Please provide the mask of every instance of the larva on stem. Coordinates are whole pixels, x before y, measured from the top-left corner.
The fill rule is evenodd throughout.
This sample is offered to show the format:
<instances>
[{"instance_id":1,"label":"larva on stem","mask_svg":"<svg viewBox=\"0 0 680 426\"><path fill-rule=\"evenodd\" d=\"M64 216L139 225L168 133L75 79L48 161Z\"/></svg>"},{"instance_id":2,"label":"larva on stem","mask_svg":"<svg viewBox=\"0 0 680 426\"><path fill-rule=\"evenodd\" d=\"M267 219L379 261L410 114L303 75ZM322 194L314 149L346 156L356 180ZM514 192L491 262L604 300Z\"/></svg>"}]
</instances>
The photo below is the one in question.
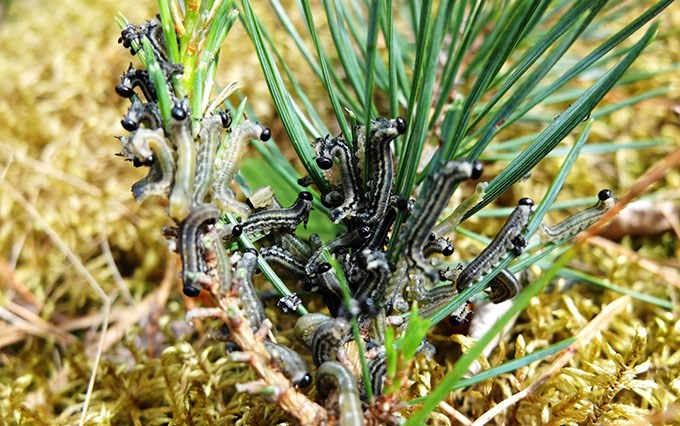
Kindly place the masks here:
<instances>
[{"instance_id":1,"label":"larva on stem","mask_svg":"<svg viewBox=\"0 0 680 426\"><path fill-rule=\"evenodd\" d=\"M227 128L231 121L228 113L223 111L218 114L202 119L202 126L199 135L200 143L197 155L196 166L196 171L194 187L193 202L196 204L203 202L209 190L213 180L216 150L218 146L222 128Z\"/></svg>"},{"instance_id":2,"label":"larva on stem","mask_svg":"<svg viewBox=\"0 0 680 426\"><path fill-rule=\"evenodd\" d=\"M184 221L179 224L179 252L182 262L182 269L183 291L186 296L191 297L196 297L204 286L210 284L210 278L205 272L205 268L203 264L202 253L203 249L200 247L199 240L203 233L203 227L215 223L219 217L219 211L216 206L209 204L202 204L194 207Z\"/></svg>"},{"instance_id":3,"label":"larva on stem","mask_svg":"<svg viewBox=\"0 0 680 426\"><path fill-rule=\"evenodd\" d=\"M122 148L121 155L138 163L151 165L151 170L148 177L133 185L133 196L139 204L147 198L155 195L162 196L167 196L169 192L174 178L175 166L174 152L164 134L162 129L138 129L128 136L121 138ZM157 166L160 170L160 179L154 174L158 171Z\"/></svg>"},{"instance_id":4,"label":"larva on stem","mask_svg":"<svg viewBox=\"0 0 680 426\"><path fill-rule=\"evenodd\" d=\"M191 208L193 199L196 165L196 151L194 145L194 140L191 133L190 116L190 111L187 99L183 99L175 104L171 110L170 129L172 138L175 143L177 154L177 165L174 184L169 200L169 213L171 217L178 221L180 221L187 217Z\"/></svg>"},{"instance_id":5,"label":"larva on stem","mask_svg":"<svg viewBox=\"0 0 680 426\"><path fill-rule=\"evenodd\" d=\"M316 376L316 385L320 397L324 399L335 389L338 393L338 403L340 414L338 422L340 426L364 426L364 416L356 380L354 376L350 370L342 364L336 361L328 361L321 365L317 371Z\"/></svg>"},{"instance_id":6,"label":"larva on stem","mask_svg":"<svg viewBox=\"0 0 680 426\"><path fill-rule=\"evenodd\" d=\"M530 217L534 203L530 198L524 198L519 201L518 206L514 209L501 229L488 246L472 261L467 265L459 275L456 281L457 290L460 292L469 286L474 282L479 280L504 258L510 249L516 255L520 254L526 246L526 241L521 234L526 226Z\"/></svg>"},{"instance_id":7,"label":"larva on stem","mask_svg":"<svg viewBox=\"0 0 680 426\"><path fill-rule=\"evenodd\" d=\"M234 212L245 216L250 212L250 208L246 204L237 202L234 198L230 185L236 174L248 141L255 139L266 141L271 138L271 131L249 120L246 120L233 127L229 138L223 142L218 151L215 163L215 175L211 190L213 202L218 205L222 211Z\"/></svg>"}]
</instances>

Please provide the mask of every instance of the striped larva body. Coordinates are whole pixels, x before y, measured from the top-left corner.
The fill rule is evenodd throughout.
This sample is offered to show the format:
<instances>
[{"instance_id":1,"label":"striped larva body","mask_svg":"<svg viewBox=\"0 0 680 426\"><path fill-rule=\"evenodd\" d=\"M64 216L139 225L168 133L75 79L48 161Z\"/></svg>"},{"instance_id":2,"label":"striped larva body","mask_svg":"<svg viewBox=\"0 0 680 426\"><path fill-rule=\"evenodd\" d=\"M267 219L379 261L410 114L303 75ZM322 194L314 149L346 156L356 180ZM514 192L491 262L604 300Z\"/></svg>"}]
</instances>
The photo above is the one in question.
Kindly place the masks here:
<instances>
[{"instance_id":1,"label":"striped larva body","mask_svg":"<svg viewBox=\"0 0 680 426\"><path fill-rule=\"evenodd\" d=\"M216 233L217 235L213 242L213 244L217 259L217 268L220 291L225 294L230 291L232 280L232 265L223 243L223 235L231 233L226 231L226 229L222 228Z\"/></svg>"},{"instance_id":2,"label":"striped larva body","mask_svg":"<svg viewBox=\"0 0 680 426\"><path fill-rule=\"evenodd\" d=\"M151 164L151 169L148 177L133 185L133 194L137 202L141 202L152 195L167 196L170 190L174 177L175 165L174 152L164 134L162 129L151 130L142 128L121 139L123 145L122 155L129 159L142 164Z\"/></svg>"},{"instance_id":3,"label":"striped larva body","mask_svg":"<svg viewBox=\"0 0 680 426\"><path fill-rule=\"evenodd\" d=\"M298 318L294 327L294 333L297 339L307 347L311 349L313 344L313 339L314 333L320 324L328 321L332 321L331 317L325 314L319 313L309 313Z\"/></svg>"},{"instance_id":4,"label":"striped larva body","mask_svg":"<svg viewBox=\"0 0 680 426\"><path fill-rule=\"evenodd\" d=\"M481 162L470 163L463 161L449 161L441 169L431 175L431 181L426 194L421 193L415 205L413 210L400 234L400 243L404 249L404 253L411 267L415 267L426 275L430 281L437 282L438 272L428 261L425 257L423 250L428 241L430 241L431 231L442 211L447 205L454 190L459 183L472 177L480 177L482 170Z\"/></svg>"},{"instance_id":5,"label":"striped larva body","mask_svg":"<svg viewBox=\"0 0 680 426\"><path fill-rule=\"evenodd\" d=\"M213 200L221 210L235 212L246 216L250 210L246 204L237 202L230 187L232 181L237 173L241 159L245 151L246 145L250 140L257 139L264 141L268 140L271 136L269 129L263 127L249 120L246 120L233 127L229 139L225 141L219 149L215 163L215 169L216 171L211 191Z\"/></svg>"},{"instance_id":6,"label":"striped larva body","mask_svg":"<svg viewBox=\"0 0 680 426\"><path fill-rule=\"evenodd\" d=\"M157 102L157 94L146 70L135 70L131 62L128 69L121 77L121 82L115 89L118 95L124 98L132 98L135 93L134 90L137 86L140 88L147 102Z\"/></svg>"},{"instance_id":7,"label":"striped larva body","mask_svg":"<svg viewBox=\"0 0 680 426\"><path fill-rule=\"evenodd\" d=\"M329 263L321 263L316 270L316 277L314 280L318 285L318 291L322 296L325 304L332 316L336 316L343 302L343 298L339 280L338 279L334 270Z\"/></svg>"},{"instance_id":8,"label":"striped larva body","mask_svg":"<svg viewBox=\"0 0 680 426\"><path fill-rule=\"evenodd\" d=\"M421 303L433 303L445 299L450 299L458 293L452 284L439 285L431 288L427 288L422 278L417 276L412 282L411 290L416 300Z\"/></svg>"},{"instance_id":9,"label":"striped larva body","mask_svg":"<svg viewBox=\"0 0 680 426\"><path fill-rule=\"evenodd\" d=\"M353 293L353 297L357 300L361 301L369 298L375 304L379 304L385 292L391 274L391 270L385 253L380 251L365 250L359 253L356 260L360 267L364 272L362 279L358 281Z\"/></svg>"},{"instance_id":10,"label":"striped larva body","mask_svg":"<svg viewBox=\"0 0 680 426\"><path fill-rule=\"evenodd\" d=\"M239 301L240 307L251 326L254 332L257 330L266 318L263 305L255 290L252 280L257 264L257 255L255 250L248 249L243 254L236 267L232 282L231 293L237 296Z\"/></svg>"},{"instance_id":11,"label":"striped larva body","mask_svg":"<svg viewBox=\"0 0 680 426\"><path fill-rule=\"evenodd\" d=\"M315 330L312 339L312 354L315 365L319 366L325 362L334 359L338 350L349 339L351 331L351 327L348 321L341 317L320 323Z\"/></svg>"},{"instance_id":12,"label":"striped larva body","mask_svg":"<svg viewBox=\"0 0 680 426\"><path fill-rule=\"evenodd\" d=\"M515 275L506 269L501 269L491 280L487 289L487 293L490 301L497 304L513 298L520 292L520 285Z\"/></svg>"},{"instance_id":13,"label":"striped larva body","mask_svg":"<svg viewBox=\"0 0 680 426\"><path fill-rule=\"evenodd\" d=\"M359 206L359 200L361 193L356 165L358 160L351 149L341 137L331 139L325 138L316 139L315 147L319 157L316 164L322 169L330 169L333 164L332 158L338 158L340 173L341 187L343 194L343 200L341 204L331 210L330 215L331 220L336 223L348 216L354 216Z\"/></svg>"},{"instance_id":14,"label":"striped larva body","mask_svg":"<svg viewBox=\"0 0 680 426\"><path fill-rule=\"evenodd\" d=\"M200 246L200 239L203 233L203 227L215 223L219 217L219 211L216 206L209 204L202 204L194 207L185 220L180 223L179 230L179 251L182 261L182 269L183 291L186 296L191 297L197 297L202 287L210 283L210 278L206 273L203 263L202 254L203 250Z\"/></svg>"},{"instance_id":15,"label":"striped larva body","mask_svg":"<svg viewBox=\"0 0 680 426\"><path fill-rule=\"evenodd\" d=\"M263 210L253 213L241 224L242 228L242 232L250 238L256 238L268 235L270 233L280 231L294 232L298 225L301 223L307 224L312 205L312 197L311 193L305 191L300 193L294 204L290 208Z\"/></svg>"},{"instance_id":16,"label":"striped larva body","mask_svg":"<svg viewBox=\"0 0 680 426\"><path fill-rule=\"evenodd\" d=\"M389 310L394 309L401 312L406 312L409 308L408 304L404 299L403 294L408 282L408 264L405 258L400 258L397 263L396 268L390 277L386 288L384 292L383 300L382 304Z\"/></svg>"},{"instance_id":17,"label":"striped larva body","mask_svg":"<svg viewBox=\"0 0 680 426\"><path fill-rule=\"evenodd\" d=\"M598 192L598 202L593 206L575 214L569 217L563 221L553 226L541 225L542 234L546 237L548 241L555 243L566 240L591 226L596 222L613 206L616 201L611 190L604 189Z\"/></svg>"},{"instance_id":18,"label":"striped larva body","mask_svg":"<svg viewBox=\"0 0 680 426\"><path fill-rule=\"evenodd\" d=\"M340 415L338 421L339 426L364 426L364 415L356 380L354 376L350 370L342 364L336 361L328 361L321 365L317 371L316 376L316 385L319 395L322 399L326 399L333 390L338 391L338 402Z\"/></svg>"},{"instance_id":19,"label":"striped larva body","mask_svg":"<svg viewBox=\"0 0 680 426\"><path fill-rule=\"evenodd\" d=\"M262 186L253 191L250 195L246 200L246 204L252 209L256 209L278 207L273 205L278 204L276 201L274 192L271 186Z\"/></svg>"},{"instance_id":20,"label":"striped larva body","mask_svg":"<svg viewBox=\"0 0 680 426\"><path fill-rule=\"evenodd\" d=\"M518 206L514 209L501 229L488 246L472 261L467 265L459 275L456 281L456 286L459 292L470 286L473 282L480 280L486 274L506 256L509 250L516 255L520 254L526 246L526 241L521 234L526 226L530 217L534 203L530 198L524 198L519 201Z\"/></svg>"},{"instance_id":21,"label":"striped larva body","mask_svg":"<svg viewBox=\"0 0 680 426\"><path fill-rule=\"evenodd\" d=\"M482 200L488 186L488 182L480 182L475 186L475 191L471 196L467 198L460 204L456 208L453 213L443 220L443 221L433 228L432 233L438 238L447 236L447 235L451 234L460 223L465 214Z\"/></svg>"},{"instance_id":22,"label":"striped larva body","mask_svg":"<svg viewBox=\"0 0 680 426\"><path fill-rule=\"evenodd\" d=\"M383 390L384 382L387 373L386 368L386 355L382 350L377 356L372 359L368 361L369 374L371 378L372 391L376 395L381 395Z\"/></svg>"},{"instance_id":23,"label":"striped larva body","mask_svg":"<svg viewBox=\"0 0 680 426\"><path fill-rule=\"evenodd\" d=\"M323 262L322 259L323 252L326 250L331 253L342 247L354 247L369 236L371 231L369 227L364 226L343 234L323 245L319 247L309 259L306 265L306 270L309 276L313 276L319 264Z\"/></svg>"},{"instance_id":24,"label":"striped larva body","mask_svg":"<svg viewBox=\"0 0 680 426\"><path fill-rule=\"evenodd\" d=\"M365 224L374 225L381 220L385 212L392 189L394 178L393 162L390 144L394 139L406 131L406 121L402 118L390 119L378 118L371 121L368 138L365 142L366 161L369 179L367 183L368 190L367 205L362 210ZM364 129L360 127L356 132L365 133Z\"/></svg>"},{"instance_id":25,"label":"striped larva body","mask_svg":"<svg viewBox=\"0 0 680 426\"><path fill-rule=\"evenodd\" d=\"M214 172L214 167L216 151L218 146L222 129L227 126L230 120L226 111L203 119L201 129L199 133L200 142L197 154L196 163L196 169L194 186L193 201L195 204L203 202L209 190L213 180Z\"/></svg>"},{"instance_id":26,"label":"striped larva body","mask_svg":"<svg viewBox=\"0 0 680 426\"><path fill-rule=\"evenodd\" d=\"M145 124L147 129L158 129L162 127L162 121L159 108L156 103L143 103L135 98L129 108L125 116L121 122L121 124L124 129L132 132L138 129L141 124Z\"/></svg>"},{"instance_id":27,"label":"striped larva body","mask_svg":"<svg viewBox=\"0 0 680 426\"><path fill-rule=\"evenodd\" d=\"M382 218L374 228L368 239L361 245L360 249L381 250L385 244L389 232L399 212L404 211L408 209L408 201L397 195L391 195L388 204L387 208Z\"/></svg>"},{"instance_id":28,"label":"striped larva body","mask_svg":"<svg viewBox=\"0 0 680 426\"><path fill-rule=\"evenodd\" d=\"M264 343L265 348L272 358L273 362L279 369L295 386L306 387L311 384L311 376L307 365L297 352L285 346L266 340L262 343Z\"/></svg>"},{"instance_id":29,"label":"striped larva body","mask_svg":"<svg viewBox=\"0 0 680 426\"><path fill-rule=\"evenodd\" d=\"M260 254L265 261L272 266L281 270L283 270L300 280L305 279L307 275L303 264L299 261L289 252L281 247L273 244L272 246L266 247L260 249Z\"/></svg>"},{"instance_id":30,"label":"striped larva body","mask_svg":"<svg viewBox=\"0 0 680 426\"><path fill-rule=\"evenodd\" d=\"M169 215L176 220L180 221L187 217L191 208L193 199L196 164L196 151L194 145L194 140L191 134L190 115L190 110L187 99L183 99L175 104L171 111L170 127L172 140L174 141L177 152L177 165L174 184L169 199Z\"/></svg>"},{"instance_id":31,"label":"striped larva body","mask_svg":"<svg viewBox=\"0 0 680 426\"><path fill-rule=\"evenodd\" d=\"M313 254L311 247L307 243L303 241L298 238L293 234L286 233L281 235L281 240L280 245L286 250L296 259L301 262L306 263Z\"/></svg>"}]
</instances>

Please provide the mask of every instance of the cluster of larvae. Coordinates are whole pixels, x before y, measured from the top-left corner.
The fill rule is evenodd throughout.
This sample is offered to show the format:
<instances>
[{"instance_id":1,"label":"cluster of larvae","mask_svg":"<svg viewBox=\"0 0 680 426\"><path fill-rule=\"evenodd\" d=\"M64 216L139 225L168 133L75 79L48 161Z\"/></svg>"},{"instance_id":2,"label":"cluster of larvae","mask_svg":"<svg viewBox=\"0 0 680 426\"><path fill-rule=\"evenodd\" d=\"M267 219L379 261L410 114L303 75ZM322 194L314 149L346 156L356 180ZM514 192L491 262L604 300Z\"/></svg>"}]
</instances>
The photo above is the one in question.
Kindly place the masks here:
<instances>
[{"instance_id":1,"label":"cluster of larvae","mask_svg":"<svg viewBox=\"0 0 680 426\"><path fill-rule=\"evenodd\" d=\"M327 242L314 234L304 240L295 233L299 225L307 223L314 195L304 190L290 207L281 207L269 187L258 189L244 202L237 200L231 186L247 143L251 140L267 141L271 131L248 119L234 126L227 111L204 115L196 129L192 127L187 99L174 99L169 123L162 122L156 92L147 72L129 67L116 89L118 94L132 101L121 125L131 133L121 138L122 156L137 166L147 166L150 173L131 188L138 203L151 196L167 198L169 215L178 225L166 231L182 259L183 294L195 298L204 288L235 296L252 329L257 331L266 319L262 301L252 283L260 260L298 280L300 295L319 294L328 312L302 315L295 325L295 335L311 352L316 369L315 385L321 399L333 392L340 393L339 415L342 425L362 424L367 392L357 360L353 359L349 346L359 344L364 346L373 394L380 395L385 383L386 365L385 328L397 323L413 302L418 304L421 316L431 316L462 291L485 277L505 256L521 254L527 244L523 234L535 203L529 198L521 199L489 245L473 260L452 268L442 266L441 257L451 256L455 248L447 237L484 193L485 183L477 184L477 191L446 219L437 223L460 182L478 179L482 173L481 162L446 161L428 175L416 200L402 199L395 191L393 141L408 130L405 119L377 118L355 129L353 141L328 136L315 139L316 162L330 184L319 194L332 222L344 224L346 230ZM173 95L172 78L183 70L168 61L160 22L152 20L141 26L127 25L119 41L132 50L144 36L149 39ZM598 204L553 227L543 226L543 233L552 241L568 238L596 221L614 202L611 190L600 191ZM308 367L298 352L267 339L264 345L281 372L296 386L308 386L313 380ZM491 279L486 293L492 302L498 303L514 297L521 287L513 274L503 269ZM258 243L259 250L233 250L240 235ZM278 303L284 312L295 309L301 300L287 296ZM352 336L351 320L358 321L359 343ZM230 223L223 217L228 211L239 217L239 223ZM327 253L334 257L341 271L327 261ZM454 319L462 321L468 311L457 312ZM432 346L423 341L421 351L433 351ZM387 256L390 237L396 245ZM400 214L403 225L394 229ZM300 184L309 185L309 179L302 178Z\"/></svg>"}]
</instances>

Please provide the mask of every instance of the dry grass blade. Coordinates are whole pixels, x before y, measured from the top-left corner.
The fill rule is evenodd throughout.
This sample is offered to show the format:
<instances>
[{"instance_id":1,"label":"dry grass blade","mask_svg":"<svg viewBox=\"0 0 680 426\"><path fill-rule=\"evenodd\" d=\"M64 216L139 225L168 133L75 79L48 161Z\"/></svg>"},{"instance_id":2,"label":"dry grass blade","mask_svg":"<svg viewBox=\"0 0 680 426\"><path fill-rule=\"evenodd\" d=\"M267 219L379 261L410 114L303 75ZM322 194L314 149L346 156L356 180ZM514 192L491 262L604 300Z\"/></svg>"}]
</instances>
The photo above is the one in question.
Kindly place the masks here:
<instances>
[{"instance_id":1,"label":"dry grass blade","mask_svg":"<svg viewBox=\"0 0 680 426\"><path fill-rule=\"evenodd\" d=\"M110 296L106 294L100 285L90 273L77 256L66 244L30 202L24 198L19 191L7 182L3 182L3 186L7 191L25 210L28 214L44 231L61 252L65 255L95 292L101 298L103 305L102 307L103 315L99 340L94 356L92 371L88 385L86 394L82 409L79 425L84 425L86 420L89 403L92 397L97 371L103 350L104 344L109 323L109 317L111 304L111 300Z\"/></svg>"},{"instance_id":2,"label":"dry grass blade","mask_svg":"<svg viewBox=\"0 0 680 426\"><path fill-rule=\"evenodd\" d=\"M612 319L623 311L631 302L631 298L626 295L617 299L606 306L602 310L596 317L583 327L581 331L577 334L576 339L550 366L547 371L540 376L527 387L523 390L502 401L472 423L471 426L480 426L489 423L495 416L534 392L549 379L560 372L560 371L577 353L579 346L589 341L599 332L607 328Z\"/></svg>"}]
</instances>

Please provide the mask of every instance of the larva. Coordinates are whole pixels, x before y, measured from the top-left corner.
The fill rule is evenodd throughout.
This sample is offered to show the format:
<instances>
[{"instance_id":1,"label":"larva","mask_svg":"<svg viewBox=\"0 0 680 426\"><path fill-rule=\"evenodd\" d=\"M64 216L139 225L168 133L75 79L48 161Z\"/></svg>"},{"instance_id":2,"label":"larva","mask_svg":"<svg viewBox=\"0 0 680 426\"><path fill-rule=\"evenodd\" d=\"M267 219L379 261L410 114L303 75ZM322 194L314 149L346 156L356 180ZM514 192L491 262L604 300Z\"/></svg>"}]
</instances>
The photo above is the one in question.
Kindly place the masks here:
<instances>
[{"instance_id":1,"label":"larva","mask_svg":"<svg viewBox=\"0 0 680 426\"><path fill-rule=\"evenodd\" d=\"M320 323L315 330L312 339L312 354L315 365L319 366L325 362L334 359L338 350L348 339L350 335L351 329L349 322L343 318L334 318L332 320Z\"/></svg>"},{"instance_id":2,"label":"larva","mask_svg":"<svg viewBox=\"0 0 680 426\"><path fill-rule=\"evenodd\" d=\"M328 361L321 365L317 371L316 376L316 385L319 396L325 400L334 389L338 392L338 404L340 413L338 421L338 425L343 426L364 426L364 416L356 380L351 371L342 364L336 361Z\"/></svg>"},{"instance_id":3,"label":"larva","mask_svg":"<svg viewBox=\"0 0 680 426\"><path fill-rule=\"evenodd\" d=\"M307 276L304 265L299 261L289 252L281 247L273 244L272 246L266 247L260 249L260 254L267 263L290 274L300 280L304 280Z\"/></svg>"},{"instance_id":4,"label":"larva","mask_svg":"<svg viewBox=\"0 0 680 426\"><path fill-rule=\"evenodd\" d=\"M297 339L307 347L311 349L313 344L313 337L315 331L320 324L332 320L330 316L320 313L309 313L298 318L294 327L294 333Z\"/></svg>"},{"instance_id":5,"label":"larva","mask_svg":"<svg viewBox=\"0 0 680 426\"><path fill-rule=\"evenodd\" d=\"M151 164L151 169L148 177L133 185L133 194L136 201L140 203L150 196L167 196L169 192L174 178L175 168L174 152L164 134L163 129L138 129L126 137L121 138L122 148L122 155L126 158L142 164Z\"/></svg>"},{"instance_id":6,"label":"larva","mask_svg":"<svg viewBox=\"0 0 680 426\"><path fill-rule=\"evenodd\" d=\"M340 287L340 283L333 269L329 263L323 263L318 266L317 271L316 280L319 285L319 291L323 298L324 302L332 316L337 316L338 312L342 306L343 300L342 292Z\"/></svg>"},{"instance_id":7,"label":"larva","mask_svg":"<svg viewBox=\"0 0 680 426\"><path fill-rule=\"evenodd\" d=\"M253 249L247 249L243 254L236 267L233 278L231 292L232 294L237 296L241 307L253 330L256 331L265 319L264 308L260 299L256 293L252 281L253 275L257 266L257 252Z\"/></svg>"},{"instance_id":8,"label":"larva","mask_svg":"<svg viewBox=\"0 0 680 426\"><path fill-rule=\"evenodd\" d=\"M294 234L286 233L281 235L281 239L280 243L282 247L290 253L296 260L306 263L313 254L311 247L305 242L296 237Z\"/></svg>"},{"instance_id":9,"label":"larva","mask_svg":"<svg viewBox=\"0 0 680 426\"><path fill-rule=\"evenodd\" d=\"M252 209L270 208L272 204L276 202L274 192L271 186L262 186L253 191L250 195L246 200L246 204Z\"/></svg>"},{"instance_id":10,"label":"larva","mask_svg":"<svg viewBox=\"0 0 680 426\"><path fill-rule=\"evenodd\" d=\"M194 204L202 203L204 200L211 186L214 174L214 167L216 151L218 146L222 128L228 127L230 120L228 113L223 111L219 114L213 115L202 120L202 126L199 135L200 142L197 154L193 199Z\"/></svg>"},{"instance_id":11,"label":"larva","mask_svg":"<svg viewBox=\"0 0 680 426\"><path fill-rule=\"evenodd\" d=\"M386 356L384 351L380 351L377 356L372 359L368 361L368 365L371 381L372 389L375 395L381 395L383 390L384 382L387 373L386 368Z\"/></svg>"},{"instance_id":12,"label":"larva","mask_svg":"<svg viewBox=\"0 0 680 426\"><path fill-rule=\"evenodd\" d=\"M143 103L135 98L129 108L125 116L121 122L123 128L131 132L137 130L142 122L148 129L159 129L162 125L162 121L158 107L156 103Z\"/></svg>"},{"instance_id":13,"label":"larva","mask_svg":"<svg viewBox=\"0 0 680 426\"><path fill-rule=\"evenodd\" d=\"M474 193L455 208L454 212L433 228L432 233L437 237L443 237L452 233L459 224L465 214L482 200L488 186L488 182L480 182L476 185Z\"/></svg>"},{"instance_id":14,"label":"larva","mask_svg":"<svg viewBox=\"0 0 680 426\"><path fill-rule=\"evenodd\" d=\"M361 301L369 298L375 304L380 304L389 280L391 273L391 269L384 252L380 251L363 250L356 257L356 261L361 269L365 272L362 279L357 283L356 288L353 293L353 297L357 300Z\"/></svg>"},{"instance_id":15,"label":"larva","mask_svg":"<svg viewBox=\"0 0 680 426\"><path fill-rule=\"evenodd\" d=\"M219 211L216 206L209 204L202 204L194 207L184 221L181 222L179 228L179 251L182 261L182 269L183 291L186 296L191 297L197 297L203 286L210 284L210 278L205 272L205 266L203 265L202 254L203 249L199 246L199 240L203 232L202 227L215 223L219 217Z\"/></svg>"},{"instance_id":16,"label":"larva","mask_svg":"<svg viewBox=\"0 0 680 426\"><path fill-rule=\"evenodd\" d=\"M322 169L326 170L331 168L333 164L332 158L338 158L340 171L341 183L341 188L343 192L343 200L341 204L331 210L330 215L332 221L336 223L348 216L355 216L359 205L359 200L361 193L359 180L356 174L358 160L350 148L341 137L331 139L325 138L320 138L316 140L315 147L318 154L317 165Z\"/></svg>"},{"instance_id":17,"label":"larva","mask_svg":"<svg viewBox=\"0 0 680 426\"><path fill-rule=\"evenodd\" d=\"M398 212L408 210L408 201L397 195L391 195L388 202L388 206L382 218L372 230L370 237L360 247L360 249L381 250L386 242L388 234L397 216Z\"/></svg>"},{"instance_id":18,"label":"larva","mask_svg":"<svg viewBox=\"0 0 680 426\"><path fill-rule=\"evenodd\" d=\"M444 237L435 237L435 233L431 233L429 241L425 245L423 249L423 255L427 258L434 254L441 254L444 256L450 256L454 251L454 247L448 238Z\"/></svg>"},{"instance_id":19,"label":"larva","mask_svg":"<svg viewBox=\"0 0 680 426\"><path fill-rule=\"evenodd\" d=\"M246 204L237 202L234 198L234 194L230 187L232 181L238 171L239 165L248 141L255 139L266 141L271 138L271 131L249 120L246 120L233 127L229 139L224 141L218 150L217 156L215 162L215 175L211 190L213 202L219 206L221 210L238 213L245 216L249 213L250 209Z\"/></svg>"},{"instance_id":20,"label":"larva","mask_svg":"<svg viewBox=\"0 0 680 426\"><path fill-rule=\"evenodd\" d=\"M129 24L124 27L121 32L121 36L118 40L125 48L129 48L132 55L138 53L134 49L133 42L141 46L141 41L142 37L146 37L149 41L155 56L159 63L169 63L167 56L167 48L160 20L155 18L141 25L137 25Z\"/></svg>"},{"instance_id":21,"label":"larva","mask_svg":"<svg viewBox=\"0 0 680 426\"><path fill-rule=\"evenodd\" d=\"M416 275L412 281L411 291L412 291L415 298L418 302L425 303L431 303L446 299L450 299L458 293L453 285L449 284L435 286L431 288L427 288L422 278Z\"/></svg>"},{"instance_id":22,"label":"larva","mask_svg":"<svg viewBox=\"0 0 680 426\"><path fill-rule=\"evenodd\" d=\"M523 251L526 246L526 242L524 238L521 234L528 222L534 203L530 198L524 198L519 201L518 206L514 209L501 229L488 246L472 261L467 265L459 275L456 281L456 286L459 293L474 282L479 280L494 267L502 259L506 256L509 250L518 255Z\"/></svg>"},{"instance_id":23,"label":"larva","mask_svg":"<svg viewBox=\"0 0 680 426\"><path fill-rule=\"evenodd\" d=\"M132 98L135 94L134 90L137 86L140 88L147 102L154 103L157 101L157 95L155 91L155 88L149 78L148 72L145 70L135 70L131 62L128 69L122 76L120 84L116 86L115 90L118 95L124 98Z\"/></svg>"},{"instance_id":24,"label":"larva","mask_svg":"<svg viewBox=\"0 0 680 426\"><path fill-rule=\"evenodd\" d=\"M602 189L598 194L598 202L593 206L569 217L563 221L551 227L541 224L541 231L548 241L555 243L569 239L580 232L588 228L600 219L604 214L608 210L615 204L615 199L611 190L607 189Z\"/></svg>"},{"instance_id":25,"label":"larva","mask_svg":"<svg viewBox=\"0 0 680 426\"><path fill-rule=\"evenodd\" d=\"M367 204L363 210L363 221L368 225L376 225L384 215L393 185L394 175L392 154L390 144L394 139L406 131L406 121L400 117L395 119L378 118L371 121L368 138L365 143L366 155L366 162L370 178L367 183L368 189ZM363 128L356 129L360 134L364 132Z\"/></svg>"},{"instance_id":26,"label":"larva","mask_svg":"<svg viewBox=\"0 0 680 426\"><path fill-rule=\"evenodd\" d=\"M190 126L190 111L187 98L175 103L171 111L170 127L172 140L174 141L177 153L177 167L175 173L175 181L169 199L169 215L176 220L183 220L189 213L193 199L196 165L196 152Z\"/></svg>"},{"instance_id":27,"label":"larva","mask_svg":"<svg viewBox=\"0 0 680 426\"><path fill-rule=\"evenodd\" d=\"M312 205L312 197L311 193L304 191L299 194L297 199L291 207L283 209L274 209L258 211L252 214L241 224L242 228L242 232L250 238L258 238L277 231L283 231L294 232L298 225L301 223L307 224Z\"/></svg>"},{"instance_id":28,"label":"larva","mask_svg":"<svg viewBox=\"0 0 680 426\"><path fill-rule=\"evenodd\" d=\"M405 258L401 257L397 262L396 269L392 274L385 289L382 303L386 308L387 311L394 309L400 312L404 312L408 311L409 307L408 303L404 300L403 293L408 283L408 264Z\"/></svg>"},{"instance_id":29,"label":"larva","mask_svg":"<svg viewBox=\"0 0 680 426\"><path fill-rule=\"evenodd\" d=\"M318 248L309 259L305 267L308 275L312 276L316 271L317 266L321 263L323 252L326 250L333 254L338 249L342 247L352 248L357 246L362 241L366 239L370 234L370 228L367 225L353 230L341 235Z\"/></svg>"},{"instance_id":30,"label":"larva","mask_svg":"<svg viewBox=\"0 0 680 426\"><path fill-rule=\"evenodd\" d=\"M307 364L302 359L298 353L285 346L266 340L262 343L264 343L265 348L272 358L275 364L281 371L295 386L306 387L310 385L312 380Z\"/></svg>"},{"instance_id":31,"label":"larva","mask_svg":"<svg viewBox=\"0 0 680 426\"><path fill-rule=\"evenodd\" d=\"M482 172L482 167L480 162L470 163L463 161L449 161L435 173L431 175L427 193L421 193L417 200L413 210L400 233L400 243L403 248L403 252L411 266L414 266L421 271L433 282L437 282L438 272L426 259L422 250L429 240L432 229L442 211L446 206L454 190L461 181L471 178L479 177Z\"/></svg>"},{"instance_id":32,"label":"larva","mask_svg":"<svg viewBox=\"0 0 680 426\"><path fill-rule=\"evenodd\" d=\"M490 301L496 304L500 303L513 298L519 293L520 287L519 283L514 274L513 274L506 269L501 269L491 280L487 289L487 293Z\"/></svg>"}]
</instances>

